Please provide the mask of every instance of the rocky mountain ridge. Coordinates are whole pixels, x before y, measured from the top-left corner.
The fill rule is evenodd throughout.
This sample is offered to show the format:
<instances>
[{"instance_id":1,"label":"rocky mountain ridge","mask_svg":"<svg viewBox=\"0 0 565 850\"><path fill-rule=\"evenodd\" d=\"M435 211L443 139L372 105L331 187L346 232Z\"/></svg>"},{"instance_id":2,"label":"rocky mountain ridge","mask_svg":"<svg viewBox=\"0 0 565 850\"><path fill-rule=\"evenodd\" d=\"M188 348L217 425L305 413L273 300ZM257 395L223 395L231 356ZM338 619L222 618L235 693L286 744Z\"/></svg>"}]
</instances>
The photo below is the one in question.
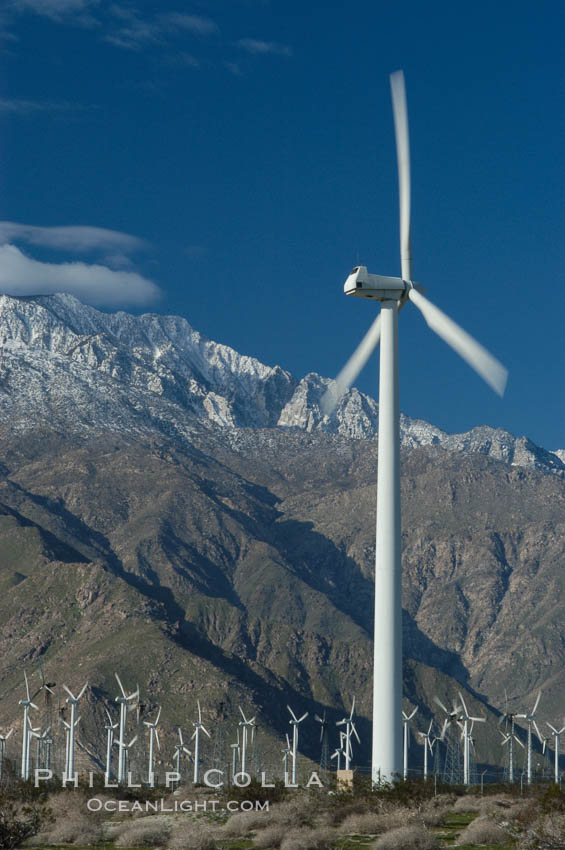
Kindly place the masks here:
<instances>
[{"instance_id":1,"label":"rocky mountain ridge","mask_svg":"<svg viewBox=\"0 0 565 850\"><path fill-rule=\"evenodd\" d=\"M347 393L329 418L322 413L320 401L331 380L312 373L299 380L279 366L271 367L202 336L184 318L151 314L136 316L121 312L108 314L85 305L69 294L32 297L0 296L0 422L11 420L17 428L35 427L38 422L50 421L52 425L80 430L96 428L135 433L155 432L189 441L195 424L226 428L254 428L275 427L333 434L359 439L372 439L378 434L378 403L354 388ZM448 451L480 453L512 465L565 476L565 450L547 451L525 437L517 437L504 430L481 425L464 434L448 434L426 421L401 416L401 444L407 448L438 445Z\"/></svg>"}]
</instances>

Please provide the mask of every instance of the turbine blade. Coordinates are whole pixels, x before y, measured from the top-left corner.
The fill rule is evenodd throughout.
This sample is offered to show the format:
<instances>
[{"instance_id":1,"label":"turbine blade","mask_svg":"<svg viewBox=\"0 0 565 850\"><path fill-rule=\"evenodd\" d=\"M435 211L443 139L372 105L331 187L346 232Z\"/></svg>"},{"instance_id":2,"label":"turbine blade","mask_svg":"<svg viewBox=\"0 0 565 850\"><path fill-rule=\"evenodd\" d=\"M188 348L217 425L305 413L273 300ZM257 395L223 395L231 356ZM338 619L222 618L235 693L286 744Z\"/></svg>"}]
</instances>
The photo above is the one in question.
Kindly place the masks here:
<instances>
[{"instance_id":1,"label":"turbine blade","mask_svg":"<svg viewBox=\"0 0 565 850\"><path fill-rule=\"evenodd\" d=\"M461 703L462 706L466 716L468 717L468 711L465 703L461 693L462 692L458 691L458 695L460 699Z\"/></svg>"},{"instance_id":2,"label":"turbine blade","mask_svg":"<svg viewBox=\"0 0 565 850\"><path fill-rule=\"evenodd\" d=\"M418 710L418 707L416 707L408 717L407 719L410 720L414 717Z\"/></svg>"},{"instance_id":3,"label":"turbine blade","mask_svg":"<svg viewBox=\"0 0 565 850\"><path fill-rule=\"evenodd\" d=\"M348 360L335 379L328 387L321 400L321 407L323 414L329 416L335 409L340 399L351 386L367 362L380 340L381 326L381 318L379 313L360 343Z\"/></svg>"},{"instance_id":4,"label":"turbine blade","mask_svg":"<svg viewBox=\"0 0 565 850\"><path fill-rule=\"evenodd\" d=\"M294 721L298 722L297 718L295 714L288 704L287 703L287 708L292 716L292 717L294 720Z\"/></svg>"},{"instance_id":5,"label":"turbine blade","mask_svg":"<svg viewBox=\"0 0 565 850\"><path fill-rule=\"evenodd\" d=\"M202 724L201 729L209 738L211 738L211 736L207 729L206 729Z\"/></svg>"},{"instance_id":6,"label":"turbine blade","mask_svg":"<svg viewBox=\"0 0 565 850\"><path fill-rule=\"evenodd\" d=\"M247 721L243 712L243 711L239 705L238 707L240 712L243 718L244 722L248 722Z\"/></svg>"},{"instance_id":7,"label":"turbine blade","mask_svg":"<svg viewBox=\"0 0 565 850\"><path fill-rule=\"evenodd\" d=\"M437 696L432 697L436 703L445 713L449 715L449 711Z\"/></svg>"},{"instance_id":8,"label":"turbine blade","mask_svg":"<svg viewBox=\"0 0 565 850\"><path fill-rule=\"evenodd\" d=\"M532 722L532 724L533 726L537 735L537 736L541 743L542 741L542 737L540 733L539 729L534 719Z\"/></svg>"},{"instance_id":9,"label":"turbine blade","mask_svg":"<svg viewBox=\"0 0 565 850\"><path fill-rule=\"evenodd\" d=\"M355 696L353 696L351 712L350 715L350 719L352 719L354 714L355 704Z\"/></svg>"},{"instance_id":10,"label":"turbine blade","mask_svg":"<svg viewBox=\"0 0 565 850\"><path fill-rule=\"evenodd\" d=\"M306 712L299 718L298 723L302 722L308 715L308 712Z\"/></svg>"},{"instance_id":11,"label":"turbine blade","mask_svg":"<svg viewBox=\"0 0 565 850\"><path fill-rule=\"evenodd\" d=\"M4 740L7 740L13 732L15 730L11 729L9 731L4 738Z\"/></svg>"},{"instance_id":12,"label":"turbine blade","mask_svg":"<svg viewBox=\"0 0 565 850\"><path fill-rule=\"evenodd\" d=\"M27 698L28 702L30 700L30 696L29 687L27 676L25 671L24 669L24 674L26 690Z\"/></svg>"},{"instance_id":13,"label":"turbine blade","mask_svg":"<svg viewBox=\"0 0 565 850\"><path fill-rule=\"evenodd\" d=\"M128 746L128 749L133 746L133 745L137 740L137 734L130 742L127 746Z\"/></svg>"},{"instance_id":14,"label":"turbine blade","mask_svg":"<svg viewBox=\"0 0 565 850\"><path fill-rule=\"evenodd\" d=\"M351 729L352 727L352 731L356 738L359 744L361 741L354 724L352 724Z\"/></svg>"},{"instance_id":15,"label":"turbine blade","mask_svg":"<svg viewBox=\"0 0 565 850\"><path fill-rule=\"evenodd\" d=\"M30 707L34 708L35 710L39 710L37 706L38 705L36 705L32 702L30 702Z\"/></svg>"},{"instance_id":16,"label":"turbine blade","mask_svg":"<svg viewBox=\"0 0 565 850\"><path fill-rule=\"evenodd\" d=\"M77 700L81 698L84 694L85 691L88 686L88 682L87 681L79 693L77 697Z\"/></svg>"},{"instance_id":17,"label":"turbine blade","mask_svg":"<svg viewBox=\"0 0 565 850\"><path fill-rule=\"evenodd\" d=\"M430 722L427 734L429 738L429 736L431 732L433 724L433 717L430 721Z\"/></svg>"},{"instance_id":18,"label":"turbine blade","mask_svg":"<svg viewBox=\"0 0 565 850\"><path fill-rule=\"evenodd\" d=\"M158 724L161 713L162 708L160 705L159 707L156 719L155 718L154 725L156 726Z\"/></svg>"},{"instance_id":19,"label":"turbine blade","mask_svg":"<svg viewBox=\"0 0 565 850\"><path fill-rule=\"evenodd\" d=\"M399 182L400 234L400 247L403 279L412 280L411 257L410 210L411 199L410 176L410 157L408 124L404 76L403 71L399 70L390 75L390 79L393 109Z\"/></svg>"},{"instance_id":20,"label":"turbine blade","mask_svg":"<svg viewBox=\"0 0 565 850\"><path fill-rule=\"evenodd\" d=\"M291 747L288 733L286 733L286 735L287 747L289 748Z\"/></svg>"},{"instance_id":21,"label":"turbine blade","mask_svg":"<svg viewBox=\"0 0 565 850\"><path fill-rule=\"evenodd\" d=\"M523 748L525 748L525 746L523 742L516 736L514 736L514 740Z\"/></svg>"},{"instance_id":22,"label":"turbine blade","mask_svg":"<svg viewBox=\"0 0 565 850\"><path fill-rule=\"evenodd\" d=\"M66 685L63 685L63 689L68 693L70 697L74 700L75 698L71 691L70 690Z\"/></svg>"},{"instance_id":23,"label":"turbine blade","mask_svg":"<svg viewBox=\"0 0 565 850\"><path fill-rule=\"evenodd\" d=\"M558 734L557 729L548 722L546 720L546 725L548 725L550 729L551 729L553 733Z\"/></svg>"},{"instance_id":24,"label":"turbine blade","mask_svg":"<svg viewBox=\"0 0 565 850\"><path fill-rule=\"evenodd\" d=\"M433 330L471 366L499 396L503 397L508 375L508 370L480 344L457 324L413 287L409 292L409 298L421 311L428 326Z\"/></svg>"},{"instance_id":25,"label":"turbine blade","mask_svg":"<svg viewBox=\"0 0 565 850\"><path fill-rule=\"evenodd\" d=\"M115 673L115 677L122 692L123 697L126 698L126 693L123 686L121 681L116 671Z\"/></svg>"},{"instance_id":26,"label":"turbine blade","mask_svg":"<svg viewBox=\"0 0 565 850\"><path fill-rule=\"evenodd\" d=\"M199 701L197 701L198 713L198 717L200 724L201 722L201 709Z\"/></svg>"},{"instance_id":27,"label":"turbine blade","mask_svg":"<svg viewBox=\"0 0 565 850\"><path fill-rule=\"evenodd\" d=\"M541 696L541 689L538 693L534 706L531 713L532 717L534 715L538 706Z\"/></svg>"},{"instance_id":28,"label":"turbine blade","mask_svg":"<svg viewBox=\"0 0 565 850\"><path fill-rule=\"evenodd\" d=\"M157 729L155 727L154 733L155 731L155 737L158 749L159 749L160 752L160 743Z\"/></svg>"}]
</instances>

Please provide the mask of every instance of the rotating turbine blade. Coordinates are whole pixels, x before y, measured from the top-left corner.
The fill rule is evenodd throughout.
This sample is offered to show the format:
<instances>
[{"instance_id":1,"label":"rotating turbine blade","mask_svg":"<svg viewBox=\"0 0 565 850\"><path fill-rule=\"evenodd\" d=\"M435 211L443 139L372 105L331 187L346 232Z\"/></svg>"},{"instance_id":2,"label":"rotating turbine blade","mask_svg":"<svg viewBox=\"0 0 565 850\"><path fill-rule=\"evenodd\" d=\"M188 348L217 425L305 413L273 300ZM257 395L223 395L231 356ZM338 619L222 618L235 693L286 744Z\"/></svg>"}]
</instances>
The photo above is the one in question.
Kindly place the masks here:
<instances>
[{"instance_id":1,"label":"rotating turbine blade","mask_svg":"<svg viewBox=\"0 0 565 850\"><path fill-rule=\"evenodd\" d=\"M27 698L28 702L30 701L30 697L29 686L27 676L24 669L24 674L26 690Z\"/></svg>"},{"instance_id":2,"label":"rotating turbine blade","mask_svg":"<svg viewBox=\"0 0 565 850\"><path fill-rule=\"evenodd\" d=\"M160 743L157 729L155 728L154 730L155 734L155 738L159 752L160 750Z\"/></svg>"},{"instance_id":3,"label":"rotating turbine blade","mask_svg":"<svg viewBox=\"0 0 565 850\"><path fill-rule=\"evenodd\" d=\"M445 714L449 715L450 713L448 710L439 698L440 697L434 696L433 698L435 703L443 710Z\"/></svg>"},{"instance_id":4,"label":"rotating turbine blade","mask_svg":"<svg viewBox=\"0 0 565 850\"><path fill-rule=\"evenodd\" d=\"M87 687L88 687L88 683L87 681L79 693L77 697L77 700L81 699L81 698L84 694Z\"/></svg>"},{"instance_id":5,"label":"rotating turbine blade","mask_svg":"<svg viewBox=\"0 0 565 850\"><path fill-rule=\"evenodd\" d=\"M247 721L243 711L241 707L239 705L238 707L240 712L242 716L245 723L247 723Z\"/></svg>"},{"instance_id":6,"label":"rotating turbine blade","mask_svg":"<svg viewBox=\"0 0 565 850\"><path fill-rule=\"evenodd\" d=\"M340 399L351 386L365 365L380 340L381 328L381 318L379 313L362 340L334 381L330 384L321 400L321 407L323 414L329 416L334 411Z\"/></svg>"},{"instance_id":7,"label":"rotating turbine blade","mask_svg":"<svg viewBox=\"0 0 565 850\"><path fill-rule=\"evenodd\" d=\"M533 720L532 723L538 738L540 741L541 742L542 741L542 737L538 727L535 720Z\"/></svg>"},{"instance_id":8,"label":"rotating turbine blade","mask_svg":"<svg viewBox=\"0 0 565 850\"><path fill-rule=\"evenodd\" d=\"M295 714L289 705L287 703L287 708L292 716L293 720L296 722L298 722L297 718Z\"/></svg>"},{"instance_id":9,"label":"rotating turbine blade","mask_svg":"<svg viewBox=\"0 0 565 850\"><path fill-rule=\"evenodd\" d=\"M72 700L76 699L70 690L66 685L63 685L63 689L68 693Z\"/></svg>"},{"instance_id":10,"label":"rotating turbine blade","mask_svg":"<svg viewBox=\"0 0 565 850\"><path fill-rule=\"evenodd\" d=\"M399 182L400 230L400 241L402 272L403 279L412 281L411 256L410 213L410 197L411 193L410 182L410 161L409 138L405 86L403 70L399 70L390 75L390 79L393 109Z\"/></svg>"},{"instance_id":11,"label":"rotating turbine blade","mask_svg":"<svg viewBox=\"0 0 565 850\"><path fill-rule=\"evenodd\" d=\"M156 719L155 718L154 725L156 726L158 724L162 708L160 705L159 707Z\"/></svg>"},{"instance_id":12,"label":"rotating turbine blade","mask_svg":"<svg viewBox=\"0 0 565 850\"><path fill-rule=\"evenodd\" d=\"M299 723L303 721L308 715L308 711L301 716L297 722Z\"/></svg>"},{"instance_id":13,"label":"rotating turbine blade","mask_svg":"<svg viewBox=\"0 0 565 850\"><path fill-rule=\"evenodd\" d=\"M352 719L354 714L355 704L355 696L353 696L351 712L350 713L350 719Z\"/></svg>"},{"instance_id":14,"label":"rotating turbine blade","mask_svg":"<svg viewBox=\"0 0 565 850\"><path fill-rule=\"evenodd\" d=\"M123 697L126 698L126 693L124 689L120 679L117 673L117 672L114 673L115 677L122 692Z\"/></svg>"},{"instance_id":15,"label":"rotating turbine blade","mask_svg":"<svg viewBox=\"0 0 565 850\"><path fill-rule=\"evenodd\" d=\"M434 331L468 363L491 387L498 395L503 396L506 385L508 373L505 367L480 344L450 318L415 289L411 288L409 292L409 298L421 311L428 326Z\"/></svg>"},{"instance_id":16,"label":"rotating turbine blade","mask_svg":"<svg viewBox=\"0 0 565 850\"><path fill-rule=\"evenodd\" d=\"M351 727L352 731L356 738L359 744L360 742L361 744L360 738L358 734L354 724L352 722Z\"/></svg>"},{"instance_id":17,"label":"rotating turbine blade","mask_svg":"<svg viewBox=\"0 0 565 850\"><path fill-rule=\"evenodd\" d=\"M531 712L531 716L533 717L534 716L540 700L541 696L541 689L538 693L535 704Z\"/></svg>"},{"instance_id":18,"label":"rotating turbine blade","mask_svg":"<svg viewBox=\"0 0 565 850\"><path fill-rule=\"evenodd\" d=\"M210 739L211 737L211 736L207 729L202 725L201 724L201 729Z\"/></svg>"}]
</instances>

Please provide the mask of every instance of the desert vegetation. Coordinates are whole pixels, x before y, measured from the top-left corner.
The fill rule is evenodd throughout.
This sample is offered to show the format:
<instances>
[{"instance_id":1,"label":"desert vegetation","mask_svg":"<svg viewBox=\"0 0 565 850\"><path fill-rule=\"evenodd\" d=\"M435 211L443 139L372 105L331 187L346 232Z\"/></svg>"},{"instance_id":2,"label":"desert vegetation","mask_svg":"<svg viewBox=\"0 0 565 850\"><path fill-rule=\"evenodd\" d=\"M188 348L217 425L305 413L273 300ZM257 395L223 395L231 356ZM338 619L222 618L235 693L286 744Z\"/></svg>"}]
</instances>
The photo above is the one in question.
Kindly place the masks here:
<instances>
[{"instance_id":1,"label":"desert vegetation","mask_svg":"<svg viewBox=\"0 0 565 850\"><path fill-rule=\"evenodd\" d=\"M209 788L182 788L154 798L161 810L146 812L145 797L137 799L132 793L123 795L123 811L105 811L106 803L115 808L116 799L103 794L95 794L98 811L90 811L88 801L94 797L91 789L40 791L24 788L0 792L0 848L32 847L37 848L161 848L165 850L439 850L444 847L502 850L565 850L565 794L554 785L522 794L508 787L485 788L484 796L461 788L441 788L438 793L423 783L402 783L375 791L361 781L351 793L276 791L267 811L263 792L248 793L243 806L251 809L227 812L224 799L213 805ZM179 801L190 801L193 810L178 811ZM234 788L232 808L242 804Z\"/></svg>"}]
</instances>

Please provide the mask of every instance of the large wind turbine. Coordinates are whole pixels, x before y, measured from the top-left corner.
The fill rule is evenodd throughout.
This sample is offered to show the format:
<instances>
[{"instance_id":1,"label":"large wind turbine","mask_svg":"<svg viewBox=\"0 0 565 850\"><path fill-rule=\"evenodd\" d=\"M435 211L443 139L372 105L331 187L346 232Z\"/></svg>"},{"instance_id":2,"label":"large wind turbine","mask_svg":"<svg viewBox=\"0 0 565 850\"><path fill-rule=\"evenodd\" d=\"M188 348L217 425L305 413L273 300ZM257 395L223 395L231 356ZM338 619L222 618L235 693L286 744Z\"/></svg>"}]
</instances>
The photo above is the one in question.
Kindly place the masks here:
<instances>
[{"instance_id":1,"label":"large wind turbine","mask_svg":"<svg viewBox=\"0 0 565 850\"><path fill-rule=\"evenodd\" d=\"M355 704L355 695L353 698L351 711L349 717L345 717L336 723L337 726L345 725L346 729L345 734L345 770L350 770L352 756L351 735L354 734L359 744L361 743L359 736L355 727L353 719Z\"/></svg>"},{"instance_id":2,"label":"large wind turbine","mask_svg":"<svg viewBox=\"0 0 565 850\"><path fill-rule=\"evenodd\" d=\"M508 371L475 340L422 294L422 288L413 280L410 224L410 162L407 112L403 71L398 71L391 75L391 83L399 177L401 278L385 277L368 273L365 266L357 266L347 278L344 288L345 294L381 301L381 310L355 352L327 391L322 403L325 414L330 415L341 395L350 387L380 340L379 418L375 590L372 777L374 782L391 779L402 772L402 625L401 580L400 453L398 384L398 311L410 300L422 313L427 324L480 374L495 391L503 395Z\"/></svg>"},{"instance_id":3,"label":"large wind turbine","mask_svg":"<svg viewBox=\"0 0 565 850\"><path fill-rule=\"evenodd\" d=\"M239 706L239 710L242 716L243 720L239 722L239 726L242 727L242 742L240 756L240 772L244 775L246 772L247 760L248 729L251 729L252 739L254 734L255 725L255 715L250 719L248 721L243 711Z\"/></svg>"}]
</instances>

